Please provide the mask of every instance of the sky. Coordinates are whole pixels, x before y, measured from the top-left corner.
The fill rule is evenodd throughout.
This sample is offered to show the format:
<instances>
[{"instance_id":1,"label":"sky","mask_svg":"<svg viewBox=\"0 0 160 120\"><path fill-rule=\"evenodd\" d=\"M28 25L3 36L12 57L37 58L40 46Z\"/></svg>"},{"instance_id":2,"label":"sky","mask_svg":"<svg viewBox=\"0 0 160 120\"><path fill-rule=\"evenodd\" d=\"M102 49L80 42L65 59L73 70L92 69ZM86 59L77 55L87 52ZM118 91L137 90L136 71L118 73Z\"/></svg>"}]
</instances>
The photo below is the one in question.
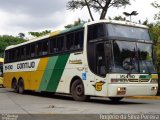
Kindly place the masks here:
<instances>
[{"instance_id":1,"label":"sky","mask_svg":"<svg viewBox=\"0 0 160 120\"><path fill-rule=\"evenodd\" d=\"M53 31L57 29L59 29L68 24L72 23L79 18L86 21L91 18L90 17L86 8L73 11L67 10L66 5L66 4L69 0L0 0L0 35L9 35L18 36L18 33L23 33L28 34L28 32L34 31L39 32L45 30L49 30ZM159 12L158 11L158 10L151 6L152 1L158 1L156 2L160 3L160 1L156 0L131 0L131 5L129 6L118 8L110 8L107 13L106 18L120 15L124 17L123 12L128 12L137 11L139 14L136 16L131 18L133 22L138 22L139 20L143 21L147 19L150 21L148 22L154 22L154 14ZM94 15L95 20L99 20L99 13L95 13L95 11L91 11Z\"/></svg>"}]
</instances>

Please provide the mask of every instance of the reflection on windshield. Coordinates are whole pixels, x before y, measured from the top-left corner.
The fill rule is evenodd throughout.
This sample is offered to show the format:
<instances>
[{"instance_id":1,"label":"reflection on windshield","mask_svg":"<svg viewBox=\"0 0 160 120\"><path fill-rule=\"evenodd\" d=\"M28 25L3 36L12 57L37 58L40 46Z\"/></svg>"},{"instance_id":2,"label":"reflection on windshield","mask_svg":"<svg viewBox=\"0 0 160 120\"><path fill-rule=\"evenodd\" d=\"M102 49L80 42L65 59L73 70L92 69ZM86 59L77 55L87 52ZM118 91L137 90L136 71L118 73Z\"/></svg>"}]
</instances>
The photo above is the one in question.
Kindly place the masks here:
<instances>
[{"instance_id":1,"label":"reflection on windshield","mask_svg":"<svg viewBox=\"0 0 160 120\"><path fill-rule=\"evenodd\" d=\"M139 57L140 71L142 73L151 73L155 72L155 68L153 63L152 54L152 48L151 44L146 44L138 43L138 51Z\"/></svg>"},{"instance_id":2,"label":"reflection on windshield","mask_svg":"<svg viewBox=\"0 0 160 120\"><path fill-rule=\"evenodd\" d=\"M115 37L129 38L141 40L145 40L150 41L150 37L148 33L148 29L143 28L133 27L121 25L112 24L108 24L107 23L106 28L107 26L108 36Z\"/></svg>"},{"instance_id":3,"label":"reflection on windshield","mask_svg":"<svg viewBox=\"0 0 160 120\"><path fill-rule=\"evenodd\" d=\"M155 68L153 64L152 55L152 45L150 44L138 43L138 46L136 42L134 42L114 41L113 44L114 59L114 63L113 72L130 73L155 73Z\"/></svg>"}]
</instances>

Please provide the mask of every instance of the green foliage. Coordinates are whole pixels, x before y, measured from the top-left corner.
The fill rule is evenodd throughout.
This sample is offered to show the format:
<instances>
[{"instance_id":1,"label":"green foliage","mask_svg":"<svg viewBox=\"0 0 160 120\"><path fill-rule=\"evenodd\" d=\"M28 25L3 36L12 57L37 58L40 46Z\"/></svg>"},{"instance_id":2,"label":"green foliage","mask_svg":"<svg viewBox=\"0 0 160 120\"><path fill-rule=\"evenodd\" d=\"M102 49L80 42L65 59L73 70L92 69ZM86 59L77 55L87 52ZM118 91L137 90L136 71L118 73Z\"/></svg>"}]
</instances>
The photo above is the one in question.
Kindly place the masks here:
<instances>
[{"instance_id":1,"label":"green foliage","mask_svg":"<svg viewBox=\"0 0 160 120\"><path fill-rule=\"evenodd\" d=\"M151 37L154 43L154 48L156 56L156 61L155 61L157 68L158 71L160 71L160 24L158 23L149 23L147 19L141 24L146 25L149 27Z\"/></svg>"},{"instance_id":2,"label":"green foliage","mask_svg":"<svg viewBox=\"0 0 160 120\"><path fill-rule=\"evenodd\" d=\"M79 18L77 21L74 21L74 24L69 24L63 27L67 28L70 28L81 24L82 23L86 22L84 21Z\"/></svg>"},{"instance_id":3,"label":"green foliage","mask_svg":"<svg viewBox=\"0 0 160 120\"><path fill-rule=\"evenodd\" d=\"M148 24L149 28L150 28L150 32L155 44L156 59L157 57L156 62L158 71L160 72L160 4L156 3L158 2L154 2L150 4L158 10L158 11L157 15L156 13L154 19L157 20L158 20L156 24L152 24L154 23L151 24Z\"/></svg>"},{"instance_id":4,"label":"green foliage","mask_svg":"<svg viewBox=\"0 0 160 120\"><path fill-rule=\"evenodd\" d=\"M21 38L7 35L2 35L4 36L0 36L0 57L3 57L3 54L6 47L11 45L15 45L20 43L25 42L25 40Z\"/></svg>"},{"instance_id":5,"label":"green foliage","mask_svg":"<svg viewBox=\"0 0 160 120\"><path fill-rule=\"evenodd\" d=\"M155 13L155 18L153 19L158 20L160 20L160 4L156 3L158 2L155 2L151 3L151 5L159 10L159 11L156 15Z\"/></svg>"},{"instance_id":6,"label":"green foliage","mask_svg":"<svg viewBox=\"0 0 160 120\"><path fill-rule=\"evenodd\" d=\"M151 24L147 25L149 26L152 39L153 39L155 46L156 58L156 62L158 71L160 71L160 24Z\"/></svg>"},{"instance_id":7,"label":"green foliage","mask_svg":"<svg viewBox=\"0 0 160 120\"><path fill-rule=\"evenodd\" d=\"M105 17L109 8L112 7L117 7L117 8L125 6L124 7L127 5L130 5L130 0L71 0L69 1L68 2L66 6L67 6L67 9L71 10L80 9L84 9L82 8L87 7L89 13L92 20L92 21L94 20L91 10L92 8L95 12L99 12L100 14L100 19L105 19Z\"/></svg>"},{"instance_id":8,"label":"green foliage","mask_svg":"<svg viewBox=\"0 0 160 120\"><path fill-rule=\"evenodd\" d=\"M18 36L23 39L25 36L25 34L23 33L19 33Z\"/></svg>"},{"instance_id":9,"label":"green foliage","mask_svg":"<svg viewBox=\"0 0 160 120\"><path fill-rule=\"evenodd\" d=\"M154 40L154 43L160 43L160 24L150 24L147 26L149 26L152 39Z\"/></svg>"},{"instance_id":10,"label":"green foliage","mask_svg":"<svg viewBox=\"0 0 160 120\"><path fill-rule=\"evenodd\" d=\"M51 31L49 30L44 30L46 31L38 32L27 32L34 37L38 37L51 33Z\"/></svg>"},{"instance_id":11,"label":"green foliage","mask_svg":"<svg viewBox=\"0 0 160 120\"><path fill-rule=\"evenodd\" d=\"M126 21L126 18L119 15L120 16L116 16L112 18L110 17L109 16L109 20L115 20Z\"/></svg>"}]
</instances>

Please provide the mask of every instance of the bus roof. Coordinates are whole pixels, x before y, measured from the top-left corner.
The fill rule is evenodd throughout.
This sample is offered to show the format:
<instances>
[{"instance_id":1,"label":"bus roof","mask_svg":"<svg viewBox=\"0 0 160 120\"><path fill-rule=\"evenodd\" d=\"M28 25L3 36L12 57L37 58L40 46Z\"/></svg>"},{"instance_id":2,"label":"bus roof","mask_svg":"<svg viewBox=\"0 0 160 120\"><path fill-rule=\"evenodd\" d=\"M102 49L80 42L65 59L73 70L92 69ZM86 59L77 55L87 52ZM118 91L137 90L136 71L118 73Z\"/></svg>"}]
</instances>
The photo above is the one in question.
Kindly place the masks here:
<instances>
[{"instance_id":1,"label":"bus roof","mask_svg":"<svg viewBox=\"0 0 160 120\"><path fill-rule=\"evenodd\" d=\"M110 20L98 20L100 21L96 21L88 22L87 25L90 25L98 23L102 23L115 24L127 26L139 27L140 28L148 29L148 26L135 23L126 21Z\"/></svg>"},{"instance_id":2,"label":"bus roof","mask_svg":"<svg viewBox=\"0 0 160 120\"><path fill-rule=\"evenodd\" d=\"M28 44L29 43L31 43L41 40L55 36L60 35L64 35L62 34L70 32L81 29L82 28L83 28L85 23L80 23L82 24L73 27L64 29L65 30L60 30L54 31L46 35L31 39L31 40L25 42L15 45L8 46L5 50L11 49L17 47Z\"/></svg>"},{"instance_id":3,"label":"bus roof","mask_svg":"<svg viewBox=\"0 0 160 120\"><path fill-rule=\"evenodd\" d=\"M130 22L123 21L107 20L98 20L100 21L95 21L84 23L80 23L82 24L73 27L62 30L58 30L50 33L44 36L42 36L35 38L23 43L17 44L19 45L14 45L8 46L5 50L11 49L17 47L28 44L29 43L31 43L41 40L55 36L59 35L63 35L63 34L77 30L85 27L85 26L94 24L99 23L117 24L121 25L130 26L143 28L148 29L148 28L147 26L134 23Z\"/></svg>"}]
</instances>

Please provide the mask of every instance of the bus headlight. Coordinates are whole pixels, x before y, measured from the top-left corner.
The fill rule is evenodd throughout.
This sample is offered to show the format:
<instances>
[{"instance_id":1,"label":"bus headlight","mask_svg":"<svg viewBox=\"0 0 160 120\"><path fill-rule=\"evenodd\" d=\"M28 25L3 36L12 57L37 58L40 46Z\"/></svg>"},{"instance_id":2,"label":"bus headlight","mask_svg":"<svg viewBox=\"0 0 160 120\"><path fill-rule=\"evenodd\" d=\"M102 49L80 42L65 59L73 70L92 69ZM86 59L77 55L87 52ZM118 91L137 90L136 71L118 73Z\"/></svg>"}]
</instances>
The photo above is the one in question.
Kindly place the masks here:
<instances>
[{"instance_id":1,"label":"bus headlight","mask_svg":"<svg viewBox=\"0 0 160 120\"><path fill-rule=\"evenodd\" d=\"M152 86L151 91L155 91L158 90L158 87L153 87Z\"/></svg>"},{"instance_id":2,"label":"bus headlight","mask_svg":"<svg viewBox=\"0 0 160 120\"><path fill-rule=\"evenodd\" d=\"M151 83L158 83L158 79L151 79Z\"/></svg>"},{"instance_id":3,"label":"bus headlight","mask_svg":"<svg viewBox=\"0 0 160 120\"><path fill-rule=\"evenodd\" d=\"M111 79L111 83L125 83L129 81L126 79Z\"/></svg>"},{"instance_id":4,"label":"bus headlight","mask_svg":"<svg viewBox=\"0 0 160 120\"><path fill-rule=\"evenodd\" d=\"M125 95L126 93L126 87L118 87L117 90L117 95Z\"/></svg>"}]
</instances>

